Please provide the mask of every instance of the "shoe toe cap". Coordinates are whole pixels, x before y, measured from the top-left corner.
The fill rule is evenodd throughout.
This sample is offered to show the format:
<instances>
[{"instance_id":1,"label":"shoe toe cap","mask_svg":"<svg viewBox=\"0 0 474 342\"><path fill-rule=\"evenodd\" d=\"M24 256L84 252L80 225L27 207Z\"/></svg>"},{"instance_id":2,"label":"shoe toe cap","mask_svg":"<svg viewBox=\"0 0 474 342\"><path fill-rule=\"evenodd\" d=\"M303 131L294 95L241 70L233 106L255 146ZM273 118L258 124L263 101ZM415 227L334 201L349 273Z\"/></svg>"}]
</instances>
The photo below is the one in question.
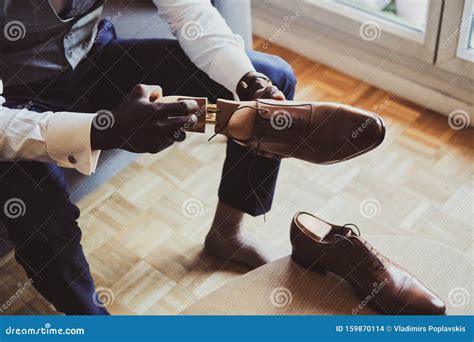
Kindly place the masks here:
<instances>
[{"instance_id":1,"label":"shoe toe cap","mask_svg":"<svg viewBox=\"0 0 474 342\"><path fill-rule=\"evenodd\" d=\"M361 110L356 113L356 120L354 120L354 127L352 128L351 135L352 144L360 151L367 151L372 149L380 145L384 139L385 135L385 125L383 121L380 117L375 114Z\"/></svg>"},{"instance_id":2,"label":"shoe toe cap","mask_svg":"<svg viewBox=\"0 0 474 342\"><path fill-rule=\"evenodd\" d=\"M312 120L310 134L304 140L313 146L319 158L318 163L330 163L339 162L356 157L373 149L380 145L384 139L385 135L385 126L383 120L377 115L368 111L347 105L343 105L336 103L327 103L318 107L316 112L320 114ZM303 144L301 146L305 147L307 145Z\"/></svg>"},{"instance_id":3,"label":"shoe toe cap","mask_svg":"<svg viewBox=\"0 0 474 342\"><path fill-rule=\"evenodd\" d=\"M413 315L446 315L446 306L442 299L435 294L424 285L416 278L412 276L406 283L400 292L398 300L400 307L398 314Z\"/></svg>"}]
</instances>

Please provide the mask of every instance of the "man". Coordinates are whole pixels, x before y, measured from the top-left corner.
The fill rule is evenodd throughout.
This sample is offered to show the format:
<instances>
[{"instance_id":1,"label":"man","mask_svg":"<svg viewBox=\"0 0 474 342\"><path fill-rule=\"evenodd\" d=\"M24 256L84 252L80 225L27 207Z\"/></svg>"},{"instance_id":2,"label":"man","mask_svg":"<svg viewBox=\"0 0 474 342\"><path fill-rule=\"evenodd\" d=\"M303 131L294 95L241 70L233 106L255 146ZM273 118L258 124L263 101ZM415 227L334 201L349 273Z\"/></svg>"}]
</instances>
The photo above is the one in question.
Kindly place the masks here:
<instances>
[{"instance_id":1,"label":"man","mask_svg":"<svg viewBox=\"0 0 474 342\"><path fill-rule=\"evenodd\" d=\"M70 200L62 168L74 168L87 176L94 172L100 151L117 148L139 153L156 153L185 138L185 134L174 134L186 123L194 123L197 104L194 100L164 104L150 102L150 97L162 88L165 95L207 96L211 101L221 98L248 100L258 98L293 99L296 80L289 65L277 57L255 52L245 52L241 38L233 34L222 18L208 0L161 0L157 2L160 16L169 23L178 41L161 39L141 40L118 40L110 22L98 22L104 0L53 0L48 2L32 0L0 0L0 27L5 35L0 37L0 78L3 82L3 95L0 99L0 190L0 220L5 224L16 247L15 255L40 293L60 311L69 314L108 314L104 307L94 305L94 284L80 244L81 232L76 221L80 214L78 209ZM274 258L278 254L244 235L241 225L243 214L260 215L270 210L280 160L257 155L233 141L229 141L219 191L219 202L211 229L206 239L206 249L211 255L257 267ZM12 200L20 200L27 210L18 215L11 211ZM197 36L189 37L190 24L199 31Z\"/></svg>"}]
</instances>

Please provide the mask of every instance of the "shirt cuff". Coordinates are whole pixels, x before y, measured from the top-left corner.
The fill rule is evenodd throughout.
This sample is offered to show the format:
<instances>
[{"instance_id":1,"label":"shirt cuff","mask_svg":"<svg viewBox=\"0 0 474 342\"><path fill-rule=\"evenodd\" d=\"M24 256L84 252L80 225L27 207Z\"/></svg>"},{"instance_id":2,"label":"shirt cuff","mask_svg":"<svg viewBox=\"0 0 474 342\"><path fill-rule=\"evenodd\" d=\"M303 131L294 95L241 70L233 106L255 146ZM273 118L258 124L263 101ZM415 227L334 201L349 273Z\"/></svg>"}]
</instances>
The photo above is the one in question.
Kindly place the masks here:
<instances>
[{"instance_id":1,"label":"shirt cuff","mask_svg":"<svg viewBox=\"0 0 474 342\"><path fill-rule=\"evenodd\" d=\"M245 74L251 71L256 71L252 64L244 49L233 46L229 46L218 53L210 67L209 76L217 82L233 93L235 99L239 99L236 90L238 83Z\"/></svg>"},{"instance_id":2,"label":"shirt cuff","mask_svg":"<svg viewBox=\"0 0 474 342\"><path fill-rule=\"evenodd\" d=\"M92 151L90 139L92 122L96 114L91 114L68 112L56 112L49 119L45 136L46 143L46 147L48 154L59 166L67 168L73 168L85 175L90 175L95 171L100 153L101 152L96 150Z\"/></svg>"}]
</instances>

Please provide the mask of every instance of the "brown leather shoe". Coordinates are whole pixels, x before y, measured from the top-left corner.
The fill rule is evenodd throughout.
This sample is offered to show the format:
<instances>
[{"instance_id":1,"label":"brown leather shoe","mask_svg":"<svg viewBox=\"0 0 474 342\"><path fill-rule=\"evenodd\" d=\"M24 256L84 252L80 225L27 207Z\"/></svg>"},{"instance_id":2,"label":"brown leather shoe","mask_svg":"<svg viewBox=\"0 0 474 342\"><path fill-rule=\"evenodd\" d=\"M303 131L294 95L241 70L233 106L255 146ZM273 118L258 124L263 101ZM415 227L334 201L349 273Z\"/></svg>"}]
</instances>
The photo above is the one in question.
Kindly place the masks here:
<instances>
[{"instance_id":1,"label":"brown leather shoe","mask_svg":"<svg viewBox=\"0 0 474 342\"><path fill-rule=\"evenodd\" d=\"M318 164L329 164L343 161L353 158L369 151L380 145L385 135L385 127L382 119L374 113L339 103L264 100L239 102L224 100L218 100L217 106L218 110L215 132L225 135L246 146L285 157L291 157Z\"/></svg>"},{"instance_id":2,"label":"brown leather shoe","mask_svg":"<svg viewBox=\"0 0 474 342\"><path fill-rule=\"evenodd\" d=\"M368 305L383 314L400 315L444 315L446 311L445 305L443 301L406 270L382 255L356 233L353 229L359 230L355 225L350 224L342 226L333 225L322 220L309 213L299 212L294 216L291 226L291 241L293 249L292 257L294 261L303 267L324 274L329 271L345 279Z\"/></svg>"}]
</instances>

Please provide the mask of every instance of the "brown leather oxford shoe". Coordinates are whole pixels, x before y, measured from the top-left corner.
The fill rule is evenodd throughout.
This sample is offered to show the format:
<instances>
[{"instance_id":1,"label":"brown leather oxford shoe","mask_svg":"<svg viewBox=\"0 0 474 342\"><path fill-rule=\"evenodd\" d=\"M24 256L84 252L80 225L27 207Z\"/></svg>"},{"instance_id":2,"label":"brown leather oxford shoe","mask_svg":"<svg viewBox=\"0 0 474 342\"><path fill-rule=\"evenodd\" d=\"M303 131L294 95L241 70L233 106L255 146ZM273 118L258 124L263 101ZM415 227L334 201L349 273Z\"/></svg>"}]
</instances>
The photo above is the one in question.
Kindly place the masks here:
<instances>
[{"instance_id":1,"label":"brown leather oxford shoe","mask_svg":"<svg viewBox=\"0 0 474 342\"><path fill-rule=\"evenodd\" d=\"M385 126L382 119L374 113L343 104L328 102L317 102L283 101L260 99L256 101L235 102L237 101L218 100L217 106L218 110L215 132L225 135L246 146L284 157L291 157L318 164L330 164L347 160L372 150L381 144L385 135Z\"/></svg>"},{"instance_id":2,"label":"brown leather oxford shoe","mask_svg":"<svg viewBox=\"0 0 474 342\"><path fill-rule=\"evenodd\" d=\"M190 127L183 127L185 130L204 133L206 124L215 124L215 134L223 134L241 144L254 149L263 154L268 154L283 157L290 157L303 160L317 164L331 164L347 160L373 150L382 143L385 135L385 126L383 120L376 114L350 106L331 102L282 101L266 99L259 99L255 101L234 101L219 99L216 105L207 105L207 98L201 98L182 96L174 96L160 97L158 93L150 101L170 102L188 99L193 99L197 101L201 108L196 114L198 119L197 124Z\"/></svg>"},{"instance_id":3,"label":"brown leather oxford shoe","mask_svg":"<svg viewBox=\"0 0 474 342\"><path fill-rule=\"evenodd\" d=\"M362 299L371 307L383 314L398 315L443 315L447 312L444 302L424 285L415 277L403 268L382 255L354 231L359 229L354 225L350 224L342 226L333 225L322 220L309 213L299 212L294 216L291 226L292 257L295 262L303 267L324 275L329 271L341 277L350 284Z\"/></svg>"}]
</instances>

